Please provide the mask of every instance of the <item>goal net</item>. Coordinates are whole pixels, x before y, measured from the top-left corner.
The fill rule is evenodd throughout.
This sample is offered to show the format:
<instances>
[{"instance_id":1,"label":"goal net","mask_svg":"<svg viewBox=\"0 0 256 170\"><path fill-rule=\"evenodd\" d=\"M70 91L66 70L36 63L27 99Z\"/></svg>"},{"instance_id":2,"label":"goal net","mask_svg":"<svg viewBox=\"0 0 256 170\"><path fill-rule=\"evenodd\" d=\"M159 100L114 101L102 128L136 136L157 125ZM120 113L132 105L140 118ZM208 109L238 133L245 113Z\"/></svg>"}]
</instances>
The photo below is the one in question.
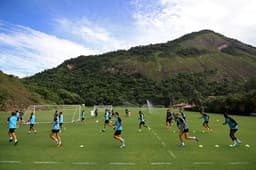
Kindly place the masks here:
<instances>
[{"instance_id":1,"label":"goal net","mask_svg":"<svg viewBox=\"0 0 256 170\"><path fill-rule=\"evenodd\" d=\"M104 113L106 109L110 111L112 111L113 107L112 109L112 105L94 105L93 110L91 110L91 116L95 116L95 110L97 109L98 112L103 112Z\"/></svg>"},{"instance_id":2,"label":"goal net","mask_svg":"<svg viewBox=\"0 0 256 170\"><path fill-rule=\"evenodd\" d=\"M36 122L43 123L48 123L52 122L54 114L56 111L61 112L63 113L64 119L64 123L73 123L79 121L80 121L80 117L81 107L80 105L30 105L25 112L23 118L23 120L28 121L31 113L32 112L34 112L36 116Z\"/></svg>"}]
</instances>

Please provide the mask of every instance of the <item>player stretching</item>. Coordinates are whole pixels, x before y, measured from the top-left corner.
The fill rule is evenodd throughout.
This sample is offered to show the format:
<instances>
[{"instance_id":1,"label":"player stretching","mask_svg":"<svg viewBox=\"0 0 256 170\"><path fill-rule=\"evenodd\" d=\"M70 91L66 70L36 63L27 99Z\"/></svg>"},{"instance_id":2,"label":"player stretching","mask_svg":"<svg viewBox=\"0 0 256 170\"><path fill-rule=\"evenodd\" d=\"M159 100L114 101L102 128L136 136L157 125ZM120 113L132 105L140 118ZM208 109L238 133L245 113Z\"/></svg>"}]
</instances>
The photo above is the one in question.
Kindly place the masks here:
<instances>
[{"instance_id":1,"label":"player stretching","mask_svg":"<svg viewBox=\"0 0 256 170\"><path fill-rule=\"evenodd\" d=\"M209 127L208 122L209 124L209 115L205 114L207 113L201 112L202 117L203 121L203 125L206 129L207 128L208 131L212 131L213 130Z\"/></svg>"},{"instance_id":2,"label":"player stretching","mask_svg":"<svg viewBox=\"0 0 256 170\"><path fill-rule=\"evenodd\" d=\"M103 127L102 132L105 132L106 130L106 125L110 126L109 123L110 119L110 115L108 110L106 108L105 112L105 116L104 114L105 119L104 124L104 129Z\"/></svg>"},{"instance_id":3,"label":"player stretching","mask_svg":"<svg viewBox=\"0 0 256 170\"><path fill-rule=\"evenodd\" d=\"M139 128L139 132L141 132L141 130L142 124L146 129L147 127L150 131L150 128L146 125L145 124L144 114L141 112L143 111L139 111L139 121L140 119Z\"/></svg>"},{"instance_id":4,"label":"player stretching","mask_svg":"<svg viewBox=\"0 0 256 170\"><path fill-rule=\"evenodd\" d=\"M116 112L114 114L115 119L116 117L115 121L115 125L114 123L113 128L115 129L114 138L120 141L121 143L121 144L120 148L124 148L125 146L125 140L121 137L121 133L123 129L122 125L122 121L120 117L119 118L119 114L120 113Z\"/></svg>"},{"instance_id":5,"label":"player stretching","mask_svg":"<svg viewBox=\"0 0 256 170\"><path fill-rule=\"evenodd\" d=\"M32 133L36 133L37 132L34 126L36 122L36 117L34 113L32 112L31 111L31 115L29 120L27 121L31 123L30 124L29 133L34 132Z\"/></svg>"},{"instance_id":6,"label":"player stretching","mask_svg":"<svg viewBox=\"0 0 256 170\"><path fill-rule=\"evenodd\" d=\"M53 126L52 130L49 136L50 136L50 138L54 140L55 142L56 140L57 146L57 147L61 147L62 146L61 139L59 131L60 131L60 126L58 118L58 114L55 113L54 117L53 122L52 121Z\"/></svg>"},{"instance_id":7,"label":"player stretching","mask_svg":"<svg viewBox=\"0 0 256 170\"><path fill-rule=\"evenodd\" d=\"M166 128L170 129L168 128L170 128L172 124L171 125L173 117L172 115L172 113L169 108L166 113Z\"/></svg>"},{"instance_id":8,"label":"player stretching","mask_svg":"<svg viewBox=\"0 0 256 170\"><path fill-rule=\"evenodd\" d=\"M16 127L17 123L17 119L16 114L15 112L12 112L10 117L8 117L7 122L8 126L9 124L9 129L8 133L9 137L9 142L10 142L14 141L14 145L17 145L18 143L18 142L15 132Z\"/></svg>"},{"instance_id":9,"label":"player stretching","mask_svg":"<svg viewBox=\"0 0 256 170\"><path fill-rule=\"evenodd\" d=\"M195 136L191 137L188 132L189 132L189 130L188 126L186 122L183 118L178 115L180 114L175 114L176 122L177 120L177 125L180 130L179 135L180 142L181 142L179 146L182 147L186 146L185 145L182 138L183 133L185 135L185 139L188 140L194 140L198 141L199 140L198 137Z\"/></svg>"},{"instance_id":10,"label":"player stretching","mask_svg":"<svg viewBox=\"0 0 256 170\"><path fill-rule=\"evenodd\" d=\"M230 117L225 113L224 115L225 121L223 124L223 125L228 124L230 128L230 133L229 135L233 142L234 143L230 146L233 147L234 147L241 143L241 141L235 137L235 133L236 133L238 129L238 125L236 121L232 118Z\"/></svg>"}]
</instances>

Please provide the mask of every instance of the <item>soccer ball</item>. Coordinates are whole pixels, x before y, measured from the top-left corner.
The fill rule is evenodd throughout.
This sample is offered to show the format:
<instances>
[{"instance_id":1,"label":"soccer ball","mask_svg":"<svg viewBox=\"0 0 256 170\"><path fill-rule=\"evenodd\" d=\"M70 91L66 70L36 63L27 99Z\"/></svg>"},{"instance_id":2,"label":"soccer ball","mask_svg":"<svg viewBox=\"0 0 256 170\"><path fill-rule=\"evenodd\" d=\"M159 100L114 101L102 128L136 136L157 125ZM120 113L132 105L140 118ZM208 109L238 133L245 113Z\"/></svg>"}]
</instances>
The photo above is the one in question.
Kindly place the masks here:
<instances>
[{"instance_id":1,"label":"soccer ball","mask_svg":"<svg viewBox=\"0 0 256 170\"><path fill-rule=\"evenodd\" d=\"M98 119L97 121L96 119L96 123L99 123Z\"/></svg>"},{"instance_id":2,"label":"soccer ball","mask_svg":"<svg viewBox=\"0 0 256 170\"><path fill-rule=\"evenodd\" d=\"M215 147L218 148L219 148L219 145L216 144Z\"/></svg>"},{"instance_id":3,"label":"soccer ball","mask_svg":"<svg viewBox=\"0 0 256 170\"><path fill-rule=\"evenodd\" d=\"M250 146L251 145L247 144L244 146L249 148Z\"/></svg>"},{"instance_id":4,"label":"soccer ball","mask_svg":"<svg viewBox=\"0 0 256 170\"><path fill-rule=\"evenodd\" d=\"M84 146L85 145L80 145L80 148L83 148Z\"/></svg>"},{"instance_id":5,"label":"soccer ball","mask_svg":"<svg viewBox=\"0 0 256 170\"><path fill-rule=\"evenodd\" d=\"M203 148L203 145L198 145L199 148Z\"/></svg>"}]
</instances>

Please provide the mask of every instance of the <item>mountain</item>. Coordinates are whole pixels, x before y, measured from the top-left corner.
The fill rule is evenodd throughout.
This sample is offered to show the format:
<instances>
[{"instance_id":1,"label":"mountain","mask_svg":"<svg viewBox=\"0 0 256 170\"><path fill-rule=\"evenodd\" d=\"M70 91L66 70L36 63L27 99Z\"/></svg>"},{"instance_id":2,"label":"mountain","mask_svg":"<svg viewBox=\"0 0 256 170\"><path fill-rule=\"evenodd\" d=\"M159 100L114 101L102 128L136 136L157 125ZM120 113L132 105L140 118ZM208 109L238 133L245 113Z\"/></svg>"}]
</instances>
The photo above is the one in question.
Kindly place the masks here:
<instances>
[{"instance_id":1,"label":"mountain","mask_svg":"<svg viewBox=\"0 0 256 170\"><path fill-rule=\"evenodd\" d=\"M11 110L13 111L17 109L23 109L27 107L28 105L36 103L44 103L44 101L41 97L40 95L30 91L26 88L25 89L24 85L21 80L16 77L9 75L7 75L0 71L0 110Z\"/></svg>"},{"instance_id":2,"label":"mountain","mask_svg":"<svg viewBox=\"0 0 256 170\"><path fill-rule=\"evenodd\" d=\"M64 61L62 64L55 68L47 70L30 77L23 80L27 88L43 96L47 100L55 101L57 103L73 104L82 102L88 105L100 104L113 104L118 105L127 103L142 104L148 99L154 103L168 106L169 104L183 101L187 102L200 103L209 96L223 96L245 90L243 84L252 79L256 74L256 48L214 32L210 30L202 30L202 31L191 33L183 36L175 40L164 43L141 46L134 47L128 50L120 50L99 55L83 56Z\"/></svg>"}]
</instances>

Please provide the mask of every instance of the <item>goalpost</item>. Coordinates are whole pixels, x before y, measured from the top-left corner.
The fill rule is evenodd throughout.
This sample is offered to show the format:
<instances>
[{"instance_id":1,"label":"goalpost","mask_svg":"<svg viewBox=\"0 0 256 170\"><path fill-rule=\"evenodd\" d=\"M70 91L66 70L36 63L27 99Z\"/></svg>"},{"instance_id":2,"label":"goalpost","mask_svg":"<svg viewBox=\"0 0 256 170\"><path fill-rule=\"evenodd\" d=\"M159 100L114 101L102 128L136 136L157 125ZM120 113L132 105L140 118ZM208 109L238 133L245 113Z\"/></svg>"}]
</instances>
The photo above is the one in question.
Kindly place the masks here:
<instances>
[{"instance_id":1,"label":"goalpost","mask_svg":"<svg viewBox=\"0 0 256 170\"><path fill-rule=\"evenodd\" d=\"M73 123L79 121L80 121L81 105L30 105L25 112L23 118L25 121L29 120L29 119L31 112L34 112L36 116L36 122L43 123L48 123L52 122L54 114L56 111L61 112L63 113L64 119L64 123Z\"/></svg>"}]
</instances>

